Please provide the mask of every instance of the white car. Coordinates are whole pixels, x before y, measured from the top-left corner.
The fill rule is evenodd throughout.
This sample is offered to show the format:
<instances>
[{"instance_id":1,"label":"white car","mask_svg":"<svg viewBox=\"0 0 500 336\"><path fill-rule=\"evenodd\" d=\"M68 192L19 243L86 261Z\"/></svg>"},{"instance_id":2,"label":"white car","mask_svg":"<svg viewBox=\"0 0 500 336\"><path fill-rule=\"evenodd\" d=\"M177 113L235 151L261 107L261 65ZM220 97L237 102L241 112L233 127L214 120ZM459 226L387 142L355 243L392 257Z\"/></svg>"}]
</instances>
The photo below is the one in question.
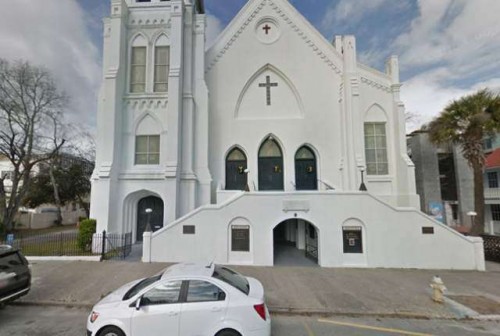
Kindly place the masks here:
<instances>
[{"instance_id":1,"label":"white car","mask_svg":"<svg viewBox=\"0 0 500 336\"><path fill-rule=\"evenodd\" d=\"M87 336L245 336L271 336L270 316L264 301L264 288L258 280L244 276L226 267L213 264L208 265L196 264L175 264L156 276L135 281L120 288L107 296L95 305L87 321Z\"/></svg>"}]
</instances>

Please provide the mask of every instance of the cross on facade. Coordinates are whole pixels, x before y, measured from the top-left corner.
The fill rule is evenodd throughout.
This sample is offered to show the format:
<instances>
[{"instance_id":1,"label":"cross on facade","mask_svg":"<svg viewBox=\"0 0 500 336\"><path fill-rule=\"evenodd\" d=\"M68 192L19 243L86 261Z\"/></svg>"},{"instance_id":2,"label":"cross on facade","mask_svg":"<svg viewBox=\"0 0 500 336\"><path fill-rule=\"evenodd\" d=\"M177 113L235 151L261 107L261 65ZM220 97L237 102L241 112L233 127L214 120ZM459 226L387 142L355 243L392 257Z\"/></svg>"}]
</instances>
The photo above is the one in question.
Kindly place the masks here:
<instances>
[{"instance_id":1,"label":"cross on facade","mask_svg":"<svg viewBox=\"0 0 500 336\"><path fill-rule=\"evenodd\" d=\"M269 31L270 29L271 31L271 27L267 24L261 29L265 30L265 34L268 35Z\"/></svg>"},{"instance_id":2,"label":"cross on facade","mask_svg":"<svg viewBox=\"0 0 500 336\"><path fill-rule=\"evenodd\" d=\"M270 76L266 76L266 83L259 83L259 87L265 87L266 89L266 101L268 106L272 105L271 104L271 87L277 87L278 85L278 83L271 83L270 78Z\"/></svg>"}]
</instances>

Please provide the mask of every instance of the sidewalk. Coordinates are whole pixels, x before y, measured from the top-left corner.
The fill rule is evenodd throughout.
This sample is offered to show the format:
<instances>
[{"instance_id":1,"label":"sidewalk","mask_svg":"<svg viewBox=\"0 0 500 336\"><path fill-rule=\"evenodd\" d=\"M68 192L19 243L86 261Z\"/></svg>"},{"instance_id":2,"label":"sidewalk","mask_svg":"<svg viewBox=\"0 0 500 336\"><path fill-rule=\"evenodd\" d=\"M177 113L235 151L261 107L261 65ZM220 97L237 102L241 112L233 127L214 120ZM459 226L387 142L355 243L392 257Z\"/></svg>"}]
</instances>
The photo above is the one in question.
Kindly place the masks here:
<instances>
[{"instance_id":1,"label":"sidewalk","mask_svg":"<svg viewBox=\"0 0 500 336\"><path fill-rule=\"evenodd\" d=\"M442 278L450 294L473 298L482 297L490 300L500 315L500 264L487 263L488 272L378 269L347 269L291 267L232 267L248 276L255 277L263 283L266 293L266 302L272 312L279 313L361 315L427 318L464 318L473 313L450 299L443 305L432 302L429 285L432 277L437 274ZM25 297L18 301L22 304L83 306L89 309L102 297L111 291L130 281L155 274L165 268L167 264L154 263L150 264L124 262L47 261L33 263L33 284L31 292Z\"/></svg>"}]
</instances>

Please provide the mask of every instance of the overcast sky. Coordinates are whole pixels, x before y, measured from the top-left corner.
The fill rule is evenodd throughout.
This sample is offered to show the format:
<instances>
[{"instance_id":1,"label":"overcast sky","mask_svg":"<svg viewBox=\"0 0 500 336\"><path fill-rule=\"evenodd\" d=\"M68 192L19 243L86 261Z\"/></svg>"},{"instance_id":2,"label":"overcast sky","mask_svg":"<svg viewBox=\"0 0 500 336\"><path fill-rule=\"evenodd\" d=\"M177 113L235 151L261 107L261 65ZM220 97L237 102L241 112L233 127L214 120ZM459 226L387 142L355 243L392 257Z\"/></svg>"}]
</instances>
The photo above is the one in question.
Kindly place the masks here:
<instances>
[{"instance_id":1,"label":"overcast sky","mask_svg":"<svg viewBox=\"0 0 500 336\"><path fill-rule=\"evenodd\" d=\"M404 84L402 97L409 111L419 115L419 123L426 122L435 115L451 100L484 87L499 90L500 83L500 0L289 0L329 41L336 34L356 34L360 61L382 71L386 58L392 54L400 55L401 77ZM44 66L51 70L60 86L72 96L71 110L67 113L68 119L91 129L95 129L96 111L96 94L101 81L102 19L109 11L109 0L1 0L2 8L0 12L0 57L10 59L25 59ZM207 39L210 44L248 0L205 0L208 13L208 29Z\"/></svg>"}]
</instances>

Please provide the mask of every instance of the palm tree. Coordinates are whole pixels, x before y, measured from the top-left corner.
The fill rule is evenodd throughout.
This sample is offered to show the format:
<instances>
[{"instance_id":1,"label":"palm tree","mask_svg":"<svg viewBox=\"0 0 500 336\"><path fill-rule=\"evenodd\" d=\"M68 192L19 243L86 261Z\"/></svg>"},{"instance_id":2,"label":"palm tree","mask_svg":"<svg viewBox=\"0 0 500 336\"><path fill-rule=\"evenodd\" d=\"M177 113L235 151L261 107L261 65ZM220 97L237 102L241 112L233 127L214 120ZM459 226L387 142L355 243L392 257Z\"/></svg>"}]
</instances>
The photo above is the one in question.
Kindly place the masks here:
<instances>
[{"instance_id":1,"label":"palm tree","mask_svg":"<svg viewBox=\"0 0 500 336\"><path fill-rule=\"evenodd\" d=\"M485 89L451 102L427 127L429 134L430 141L437 145L440 145L452 143L461 147L464 157L468 162L473 171L474 181L474 195L476 219L471 229L471 235L478 235L484 233L484 196L483 173L485 158L483 148L483 139L487 136L492 136L500 130L500 95L492 93L490 90Z\"/></svg>"}]
</instances>

